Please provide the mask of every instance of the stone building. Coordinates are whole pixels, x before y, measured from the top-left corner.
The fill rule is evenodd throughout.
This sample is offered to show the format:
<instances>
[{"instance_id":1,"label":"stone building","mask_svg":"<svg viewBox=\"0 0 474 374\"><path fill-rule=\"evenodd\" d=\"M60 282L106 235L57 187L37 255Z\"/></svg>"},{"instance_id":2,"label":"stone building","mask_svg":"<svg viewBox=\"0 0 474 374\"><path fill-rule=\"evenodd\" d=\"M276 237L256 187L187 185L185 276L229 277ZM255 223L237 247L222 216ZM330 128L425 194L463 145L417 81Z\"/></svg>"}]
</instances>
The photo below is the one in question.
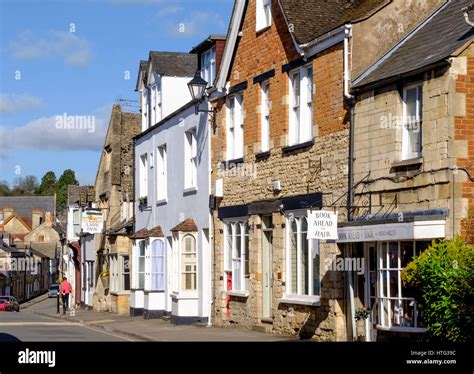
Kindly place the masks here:
<instances>
[{"instance_id":1,"label":"stone building","mask_svg":"<svg viewBox=\"0 0 474 374\"><path fill-rule=\"evenodd\" d=\"M350 335L368 340L394 339L403 335L410 336L423 331L422 313L418 308L413 294L402 286L400 271L433 240L453 237L460 234L471 244L474 240L474 103L474 52L472 27L465 22L462 9L470 3L466 0L455 0L441 5L419 26L385 55L354 80L353 87L356 98L354 130L354 192L353 220L339 229L339 244L347 247L349 257L365 259L365 272L350 277L347 299L349 310L347 321ZM354 316L361 308L369 308L370 315L365 324L363 320L356 322Z\"/></svg>"},{"instance_id":2,"label":"stone building","mask_svg":"<svg viewBox=\"0 0 474 374\"><path fill-rule=\"evenodd\" d=\"M139 114L124 112L119 105L113 105L108 130L104 142L102 154L100 159L94 188L95 194L93 206L102 213L103 227L101 233L93 233L96 252L95 271L90 275L94 278L95 288L92 301L94 310L101 311L108 311L120 314L129 314L129 309L131 246L130 235L133 231L133 202L134 198L133 165L133 137L139 133L141 128L141 118Z\"/></svg>"},{"instance_id":3,"label":"stone building","mask_svg":"<svg viewBox=\"0 0 474 374\"><path fill-rule=\"evenodd\" d=\"M348 219L343 202L347 194L347 167L349 114L344 97L349 98L349 50L351 30L350 21L369 15L383 5L384 1L371 1L369 6L355 2L348 6L345 2L336 1L329 6L316 1L235 1L220 72L211 99L217 110L217 125L212 134L212 179L214 234L214 323L219 326L238 326L281 334L292 334L324 341L346 340L344 309L344 281L342 273L325 269L323 264L342 255L340 248L334 243L307 239L307 209L338 209L340 222Z\"/></svg>"}]
</instances>

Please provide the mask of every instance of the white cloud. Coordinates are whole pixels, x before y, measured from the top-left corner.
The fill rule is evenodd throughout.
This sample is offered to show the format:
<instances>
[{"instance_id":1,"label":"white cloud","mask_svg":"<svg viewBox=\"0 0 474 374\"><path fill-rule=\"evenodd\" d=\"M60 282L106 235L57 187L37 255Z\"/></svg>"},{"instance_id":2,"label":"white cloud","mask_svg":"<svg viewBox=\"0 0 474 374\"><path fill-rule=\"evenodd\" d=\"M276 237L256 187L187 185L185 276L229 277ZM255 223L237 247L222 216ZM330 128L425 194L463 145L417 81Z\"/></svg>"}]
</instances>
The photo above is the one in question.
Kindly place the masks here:
<instances>
[{"instance_id":1,"label":"white cloud","mask_svg":"<svg viewBox=\"0 0 474 374\"><path fill-rule=\"evenodd\" d=\"M24 60L49 57L58 57L63 58L66 63L73 65L85 65L91 60L91 49L89 43L86 39L78 37L75 33L64 31L49 31L46 36L42 38L36 36L29 29L20 34L17 40L10 42L9 49L15 58Z\"/></svg>"},{"instance_id":2,"label":"white cloud","mask_svg":"<svg viewBox=\"0 0 474 374\"><path fill-rule=\"evenodd\" d=\"M167 15L175 14L180 12L184 9L182 6L178 5L171 5L173 6L168 6L161 9L157 12L157 16L160 17L169 16Z\"/></svg>"},{"instance_id":3,"label":"white cloud","mask_svg":"<svg viewBox=\"0 0 474 374\"><path fill-rule=\"evenodd\" d=\"M38 108L42 106L42 102L41 98L35 97L30 95L22 94L24 95L10 94L0 94L0 113L4 113L11 114L25 112Z\"/></svg>"},{"instance_id":4,"label":"white cloud","mask_svg":"<svg viewBox=\"0 0 474 374\"><path fill-rule=\"evenodd\" d=\"M112 105L107 105L98 109L91 113L76 114L66 113L67 118L73 119L64 126L64 113L48 117L39 118L32 121L23 126L17 127L10 127L0 126L0 139L5 139L2 149L31 149L46 150L67 151L90 150L96 151L102 148L109 121Z\"/></svg>"},{"instance_id":5,"label":"white cloud","mask_svg":"<svg viewBox=\"0 0 474 374\"><path fill-rule=\"evenodd\" d=\"M221 17L216 13L212 13L199 11L193 13L192 15L180 22L172 23L168 23L168 29L169 33L175 36L186 37L192 37L198 35L202 35L204 31L211 27L214 29L221 29L225 27L225 23Z\"/></svg>"}]
</instances>

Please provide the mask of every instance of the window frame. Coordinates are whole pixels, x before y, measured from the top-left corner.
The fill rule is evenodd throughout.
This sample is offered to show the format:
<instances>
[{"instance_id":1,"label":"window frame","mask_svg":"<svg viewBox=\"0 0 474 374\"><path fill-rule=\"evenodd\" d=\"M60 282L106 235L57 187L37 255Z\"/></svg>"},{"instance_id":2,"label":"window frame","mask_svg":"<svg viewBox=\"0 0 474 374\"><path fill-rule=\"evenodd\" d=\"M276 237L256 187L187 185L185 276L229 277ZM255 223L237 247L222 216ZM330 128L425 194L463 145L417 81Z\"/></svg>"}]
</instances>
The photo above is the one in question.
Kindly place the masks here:
<instances>
[{"instance_id":1,"label":"window frame","mask_svg":"<svg viewBox=\"0 0 474 374\"><path fill-rule=\"evenodd\" d=\"M289 96L290 100L289 117L288 145L291 146L305 143L313 139L313 124L314 102L314 69L311 61L311 63L305 65L289 71L289 88L290 92ZM298 89L296 90L296 84L298 84Z\"/></svg>"},{"instance_id":2,"label":"window frame","mask_svg":"<svg viewBox=\"0 0 474 374\"><path fill-rule=\"evenodd\" d=\"M185 131L184 143L185 149L184 155L185 159L184 172L184 190L197 189L197 133L196 128L192 128Z\"/></svg>"},{"instance_id":3,"label":"window frame","mask_svg":"<svg viewBox=\"0 0 474 374\"><path fill-rule=\"evenodd\" d=\"M134 248L134 264L137 264L132 267L133 277L132 281L134 289L145 290L146 266L146 239L140 239L135 242ZM143 267L143 271L140 271L140 260L142 257L144 262ZM143 243L143 256L140 251L141 249L141 243ZM143 273L143 283L140 282L140 277Z\"/></svg>"},{"instance_id":4,"label":"window frame","mask_svg":"<svg viewBox=\"0 0 474 374\"><path fill-rule=\"evenodd\" d=\"M271 0L256 0L256 32L260 32L270 27L272 23L272 17Z\"/></svg>"},{"instance_id":5,"label":"window frame","mask_svg":"<svg viewBox=\"0 0 474 374\"><path fill-rule=\"evenodd\" d=\"M181 234L179 240L180 240L179 253L179 290L183 292L197 292L199 288L198 287L198 246L197 233L190 233L186 232ZM189 289L185 287L186 283L185 274L194 274L194 288ZM185 240L188 238L191 238L194 244L194 252L185 252L186 246ZM186 261L185 258L186 255L194 255L193 260ZM195 266L191 271L186 271L186 266Z\"/></svg>"},{"instance_id":6,"label":"window frame","mask_svg":"<svg viewBox=\"0 0 474 374\"><path fill-rule=\"evenodd\" d=\"M266 152L270 150L270 114L271 110L270 93L270 82L271 81L267 80L261 83L261 145L261 152Z\"/></svg>"},{"instance_id":7,"label":"window frame","mask_svg":"<svg viewBox=\"0 0 474 374\"><path fill-rule=\"evenodd\" d=\"M243 92L239 92L229 96L226 101L226 157L228 161L243 158L244 152L244 99Z\"/></svg>"},{"instance_id":8,"label":"window frame","mask_svg":"<svg viewBox=\"0 0 474 374\"><path fill-rule=\"evenodd\" d=\"M402 160L408 160L422 157L422 134L423 112L423 82L412 84L403 87L403 115L402 138ZM408 99L408 91L412 90L416 88L416 103L415 101L416 109L415 122L418 127L418 131L416 132L418 139L418 148L416 152L409 152L408 150L410 139L410 133L415 130L408 130L407 126L411 126L412 122L409 118L407 113Z\"/></svg>"},{"instance_id":9,"label":"window frame","mask_svg":"<svg viewBox=\"0 0 474 374\"><path fill-rule=\"evenodd\" d=\"M201 54L201 76L207 83L209 87L213 86L216 75L216 47L214 46Z\"/></svg>"},{"instance_id":10,"label":"window frame","mask_svg":"<svg viewBox=\"0 0 474 374\"><path fill-rule=\"evenodd\" d=\"M224 272L226 285L230 274L232 281L232 288L231 292L248 292L250 287L249 256L249 239L248 220L243 218L239 219L227 220L224 223ZM240 256L236 257L237 241L236 230L237 224L240 228L240 233L239 237L240 243ZM237 288L234 279L238 279L238 286ZM239 269L237 270L235 265L239 262ZM229 227L231 228L231 232L229 234ZM229 247L229 242L232 245Z\"/></svg>"},{"instance_id":11,"label":"window frame","mask_svg":"<svg viewBox=\"0 0 474 374\"><path fill-rule=\"evenodd\" d=\"M167 144L165 143L158 146L156 154L157 159L156 164L157 165L156 170L156 190L157 188L156 194L157 202L163 202L167 200L167 189L168 185L167 180Z\"/></svg>"},{"instance_id":12,"label":"window frame","mask_svg":"<svg viewBox=\"0 0 474 374\"><path fill-rule=\"evenodd\" d=\"M150 238L149 245L147 246L148 254L148 262L146 261L145 267L147 270L145 282L146 290L149 291L153 291L164 292L166 288L166 276L165 278L166 270L166 244L163 238ZM154 243L161 243L161 254L154 253ZM161 261L161 267L162 271L154 271L154 261L157 261L157 268L159 268L159 261ZM155 275L157 278L157 282L159 285L159 281L161 275L162 287L154 286L154 279Z\"/></svg>"},{"instance_id":13,"label":"window frame","mask_svg":"<svg viewBox=\"0 0 474 374\"><path fill-rule=\"evenodd\" d=\"M144 153L140 155L139 162L139 198L143 198L148 197L148 153Z\"/></svg>"},{"instance_id":14,"label":"window frame","mask_svg":"<svg viewBox=\"0 0 474 374\"><path fill-rule=\"evenodd\" d=\"M302 230L302 221L305 220L308 226L308 220L306 211L296 211L287 213L286 224L286 288L285 297L300 298L319 298L321 294L320 254L318 250L319 240L306 239L307 243L306 253L307 257L307 291L304 290L304 283L301 278L303 273L301 268L303 255ZM294 221L296 224L296 278L296 290L293 290L292 252L291 244L292 226ZM313 254L318 257L317 265L319 266L315 275L315 258ZM315 276L317 276L317 286L319 293L315 293ZM308 228L306 225L306 238Z\"/></svg>"}]
</instances>

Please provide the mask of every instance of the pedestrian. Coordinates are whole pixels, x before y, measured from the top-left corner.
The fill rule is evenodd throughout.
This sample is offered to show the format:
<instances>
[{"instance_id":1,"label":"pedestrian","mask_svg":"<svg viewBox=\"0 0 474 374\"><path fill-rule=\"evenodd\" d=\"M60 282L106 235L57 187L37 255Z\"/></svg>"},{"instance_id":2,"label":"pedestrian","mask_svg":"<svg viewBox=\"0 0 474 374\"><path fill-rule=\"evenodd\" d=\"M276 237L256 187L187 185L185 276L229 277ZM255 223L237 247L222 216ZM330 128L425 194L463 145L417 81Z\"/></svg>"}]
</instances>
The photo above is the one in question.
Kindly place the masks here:
<instances>
[{"instance_id":1,"label":"pedestrian","mask_svg":"<svg viewBox=\"0 0 474 374\"><path fill-rule=\"evenodd\" d=\"M66 310L70 309L69 308L69 298L70 294L72 291L72 287L70 283L68 281L66 277L64 277L62 282L61 283L60 288L60 292L62 296L63 310L63 314L66 314Z\"/></svg>"}]
</instances>

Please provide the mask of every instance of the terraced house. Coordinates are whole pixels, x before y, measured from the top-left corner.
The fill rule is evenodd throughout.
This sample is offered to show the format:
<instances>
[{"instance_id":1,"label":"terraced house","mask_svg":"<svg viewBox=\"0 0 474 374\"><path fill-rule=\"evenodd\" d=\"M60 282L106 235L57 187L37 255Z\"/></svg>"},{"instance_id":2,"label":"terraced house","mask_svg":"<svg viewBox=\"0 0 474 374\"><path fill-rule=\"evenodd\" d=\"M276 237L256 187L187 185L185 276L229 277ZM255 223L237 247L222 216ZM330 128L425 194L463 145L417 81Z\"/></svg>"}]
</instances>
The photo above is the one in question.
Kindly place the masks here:
<instances>
[{"instance_id":1,"label":"terraced house","mask_svg":"<svg viewBox=\"0 0 474 374\"><path fill-rule=\"evenodd\" d=\"M434 240L462 235L468 242L474 242L474 197L473 78L474 70L472 25L466 22L464 9L471 2L464 0L453 0L441 4L412 32L384 56L355 78L353 88L357 97L354 128L354 220L339 229L339 244L347 243L351 256L365 259L365 274L353 274L353 298L349 292L347 301L353 312L364 307L372 310L366 326L348 317L356 336L362 335L368 340L392 339L403 334L414 337L424 330L422 310L417 306L413 291L405 288L400 278L401 270Z\"/></svg>"}]
</instances>

